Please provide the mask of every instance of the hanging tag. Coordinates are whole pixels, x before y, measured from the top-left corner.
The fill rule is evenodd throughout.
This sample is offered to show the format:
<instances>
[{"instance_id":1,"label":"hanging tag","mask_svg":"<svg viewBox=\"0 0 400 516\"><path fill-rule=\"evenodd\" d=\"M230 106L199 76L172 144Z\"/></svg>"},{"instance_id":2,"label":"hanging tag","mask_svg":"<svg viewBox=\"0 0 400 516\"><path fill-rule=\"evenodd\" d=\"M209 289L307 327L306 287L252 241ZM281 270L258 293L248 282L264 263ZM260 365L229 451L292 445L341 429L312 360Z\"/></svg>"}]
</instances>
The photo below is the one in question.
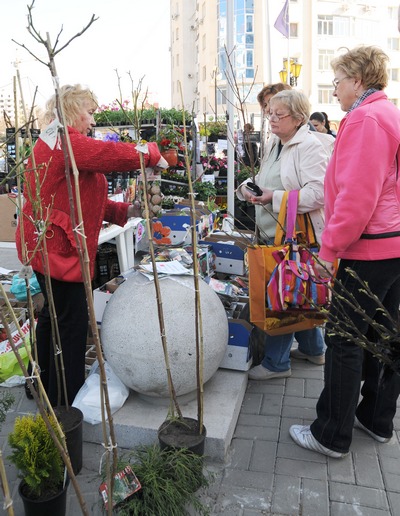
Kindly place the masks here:
<instances>
[{"instance_id":1,"label":"hanging tag","mask_svg":"<svg viewBox=\"0 0 400 516\"><path fill-rule=\"evenodd\" d=\"M39 137L49 146L52 151L55 147L57 142L58 134L58 129L62 127L62 125L56 117L41 133Z\"/></svg>"},{"instance_id":2,"label":"hanging tag","mask_svg":"<svg viewBox=\"0 0 400 516\"><path fill-rule=\"evenodd\" d=\"M148 154L148 147L147 143L138 143L137 142L136 147L137 152L140 152L144 154Z\"/></svg>"}]
</instances>

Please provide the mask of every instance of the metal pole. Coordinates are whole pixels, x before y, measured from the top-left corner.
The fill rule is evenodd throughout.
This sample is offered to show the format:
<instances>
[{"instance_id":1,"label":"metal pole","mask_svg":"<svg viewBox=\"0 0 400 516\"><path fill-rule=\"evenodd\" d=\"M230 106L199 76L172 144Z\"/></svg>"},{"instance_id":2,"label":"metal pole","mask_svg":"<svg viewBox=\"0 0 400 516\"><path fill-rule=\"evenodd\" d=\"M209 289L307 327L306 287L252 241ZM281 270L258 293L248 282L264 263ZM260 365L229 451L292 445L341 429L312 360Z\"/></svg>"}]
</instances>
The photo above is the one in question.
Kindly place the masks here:
<instances>
[{"instance_id":1,"label":"metal pole","mask_svg":"<svg viewBox=\"0 0 400 516\"><path fill-rule=\"evenodd\" d=\"M234 214L234 140L234 95L232 86L234 83L235 77L231 77L231 81L227 80L227 134L227 156L228 160L227 179L227 209L229 213ZM227 0L227 51L234 68L235 60L233 54L234 44L234 3L232 0ZM226 73L231 73L235 76L235 69L227 70Z\"/></svg>"}]
</instances>

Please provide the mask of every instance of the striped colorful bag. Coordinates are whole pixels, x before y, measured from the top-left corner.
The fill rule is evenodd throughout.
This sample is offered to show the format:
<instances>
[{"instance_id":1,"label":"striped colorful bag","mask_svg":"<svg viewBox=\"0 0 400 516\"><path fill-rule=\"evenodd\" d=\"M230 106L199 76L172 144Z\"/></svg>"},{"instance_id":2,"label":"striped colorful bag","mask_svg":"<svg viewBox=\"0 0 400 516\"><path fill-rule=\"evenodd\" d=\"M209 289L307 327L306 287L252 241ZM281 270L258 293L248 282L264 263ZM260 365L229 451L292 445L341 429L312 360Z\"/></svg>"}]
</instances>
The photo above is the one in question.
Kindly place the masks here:
<instances>
[{"instance_id":1,"label":"striped colorful bag","mask_svg":"<svg viewBox=\"0 0 400 516\"><path fill-rule=\"evenodd\" d=\"M317 311L321 308L327 308L331 300L331 290L329 286L329 278L325 279L319 277L314 270L315 263L313 253L307 247L299 246L297 242L295 224L297 212L298 191L290 191L288 199L286 238L285 246L273 253L277 264L267 285L267 298L268 308L273 311L300 310L312 310Z\"/></svg>"}]
</instances>

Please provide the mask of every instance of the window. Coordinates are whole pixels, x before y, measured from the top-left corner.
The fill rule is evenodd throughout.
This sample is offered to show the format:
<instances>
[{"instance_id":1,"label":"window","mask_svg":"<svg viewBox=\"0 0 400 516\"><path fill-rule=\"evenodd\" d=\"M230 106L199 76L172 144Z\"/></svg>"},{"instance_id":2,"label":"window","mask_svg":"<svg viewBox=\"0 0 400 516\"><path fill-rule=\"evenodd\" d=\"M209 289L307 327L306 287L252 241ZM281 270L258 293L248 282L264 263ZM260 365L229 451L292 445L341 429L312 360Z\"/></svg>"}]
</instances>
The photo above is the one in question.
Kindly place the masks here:
<instances>
[{"instance_id":1,"label":"window","mask_svg":"<svg viewBox=\"0 0 400 516\"><path fill-rule=\"evenodd\" d=\"M254 29L253 28L253 16L251 15L246 15L246 33L252 33Z\"/></svg>"},{"instance_id":2,"label":"window","mask_svg":"<svg viewBox=\"0 0 400 516\"><path fill-rule=\"evenodd\" d=\"M296 23L291 23L289 24L290 36L292 38L297 38L298 36L298 24Z\"/></svg>"},{"instance_id":3,"label":"window","mask_svg":"<svg viewBox=\"0 0 400 516\"><path fill-rule=\"evenodd\" d=\"M396 6L389 6L388 9L388 15L389 19L397 19L398 17L398 7Z\"/></svg>"},{"instance_id":4,"label":"window","mask_svg":"<svg viewBox=\"0 0 400 516\"><path fill-rule=\"evenodd\" d=\"M400 70L398 69L389 69L389 76L390 80L397 81L399 81L400 75Z\"/></svg>"},{"instance_id":5,"label":"window","mask_svg":"<svg viewBox=\"0 0 400 516\"><path fill-rule=\"evenodd\" d=\"M207 101L206 97L203 97L203 113L207 113Z\"/></svg>"},{"instance_id":6,"label":"window","mask_svg":"<svg viewBox=\"0 0 400 516\"><path fill-rule=\"evenodd\" d=\"M399 99L395 98L397 99L389 99L391 103L392 102L397 108L399 105Z\"/></svg>"},{"instance_id":7,"label":"window","mask_svg":"<svg viewBox=\"0 0 400 516\"><path fill-rule=\"evenodd\" d=\"M388 38L388 46L389 50L391 50L398 51L400 47L399 42L399 38Z\"/></svg>"},{"instance_id":8,"label":"window","mask_svg":"<svg viewBox=\"0 0 400 516\"><path fill-rule=\"evenodd\" d=\"M318 103L321 104L333 104L334 100L333 94L334 90L331 84L330 86L324 85L319 85L318 88Z\"/></svg>"},{"instance_id":9,"label":"window","mask_svg":"<svg viewBox=\"0 0 400 516\"><path fill-rule=\"evenodd\" d=\"M322 15L318 15L318 34L321 35L333 35L333 16Z\"/></svg>"},{"instance_id":10,"label":"window","mask_svg":"<svg viewBox=\"0 0 400 516\"><path fill-rule=\"evenodd\" d=\"M179 40L179 29L177 26L176 31L176 40Z\"/></svg>"},{"instance_id":11,"label":"window","mask_svg":"<svg viewBox=\"0 0 400 516\"><path fill-rule=\"evenodd\" d=\"M206 66L203 66L202 71L202 79L204 82L207 78Z\"/></svg>"},{"instance_id":12,"label":"window","mask_svg":"<svg viewBox=\"0 0 400 516\"><path fill-rule=\"evenodd\" d=\"M350 36L350 18L348 17L335 17L337 16L333 17L333 35L336 36L344 37L346 36Z\"/></svg>"},{"instance_id":13,"label":"window","mask_svg":"<svg viewBox=\"0 0 400 516\"><path fill-rule=\"evenodd\" d=\"M177 54L176 57L176 67L179 67L179 54Z\"/></svg>"},{"instance_id":14,"label":"window","mask_svg":"<svg viewBox=\"0 0 400 516\"><path fill-rule=\"evenodd\" d=\"M321 71L331 71L331 68L330 64L335 54L334 50L326 49L321 49L319 50L318 59L318 70Z\"/></svg>"},{"instance_id":15,"label":"window","mask_svg":"<svg viewBox=\"0 0 400 516\"><path fill-rule=\"evenodd\" d=\"M206 48L206 34L203 34L202 39L202 49L205 50Z\"/></svg>"}]
</instances>

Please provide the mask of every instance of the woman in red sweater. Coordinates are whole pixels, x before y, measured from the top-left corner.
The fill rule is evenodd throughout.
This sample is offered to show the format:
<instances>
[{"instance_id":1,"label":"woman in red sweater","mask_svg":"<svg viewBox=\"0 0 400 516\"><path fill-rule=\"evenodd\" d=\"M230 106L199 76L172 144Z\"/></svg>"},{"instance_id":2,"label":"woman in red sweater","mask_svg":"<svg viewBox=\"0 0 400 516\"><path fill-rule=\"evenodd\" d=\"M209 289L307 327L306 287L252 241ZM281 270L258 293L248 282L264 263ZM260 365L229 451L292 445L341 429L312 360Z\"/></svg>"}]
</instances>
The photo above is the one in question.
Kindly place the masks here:
<instances>
[{"instance_id":1,"label":"woman in red sweater","mask_svg":"<svg viewBox=\"0 0 400 516\"><path fill-rule=\"evenodd\" d=\"M58 391L56 379L51 325L44 274L50 275L61 342L66 378L68 402L72 403L85 378L85 356L88 326L88 311L85 291L71 217L64 155L57 129L56 100L54 95L46 104L45 123L50 124L42 133L33 150L34 160L30 159L24 174L24 205L17 230L16 241L19 259L33 267L45 298L45 305L39 314L36 330L38 361L42 381L52 405L56 405ZM83 220L90 265L90 272L93 277L99 235L103 220L123 227L130 217L137 215L135 207L127 203L108 200L108 186L105 174L115 171L126 172L141 168L139 154L135 145L130 143L97 141L88 136L95 124L93 115L98 106L96 98L90 90L78 85L67 85L60 88L60 99L74 156L79 173L79 185ZM148 154L143 154L146 167L165 166L156 143L148 143ZM50 270L45 271L43 252L40 236L46 224L45 238ZM69 169L73 193L75 198L73 173ZM61 404L65 404L63 393L61 393Z\"/></svg>"}]
</instances>

